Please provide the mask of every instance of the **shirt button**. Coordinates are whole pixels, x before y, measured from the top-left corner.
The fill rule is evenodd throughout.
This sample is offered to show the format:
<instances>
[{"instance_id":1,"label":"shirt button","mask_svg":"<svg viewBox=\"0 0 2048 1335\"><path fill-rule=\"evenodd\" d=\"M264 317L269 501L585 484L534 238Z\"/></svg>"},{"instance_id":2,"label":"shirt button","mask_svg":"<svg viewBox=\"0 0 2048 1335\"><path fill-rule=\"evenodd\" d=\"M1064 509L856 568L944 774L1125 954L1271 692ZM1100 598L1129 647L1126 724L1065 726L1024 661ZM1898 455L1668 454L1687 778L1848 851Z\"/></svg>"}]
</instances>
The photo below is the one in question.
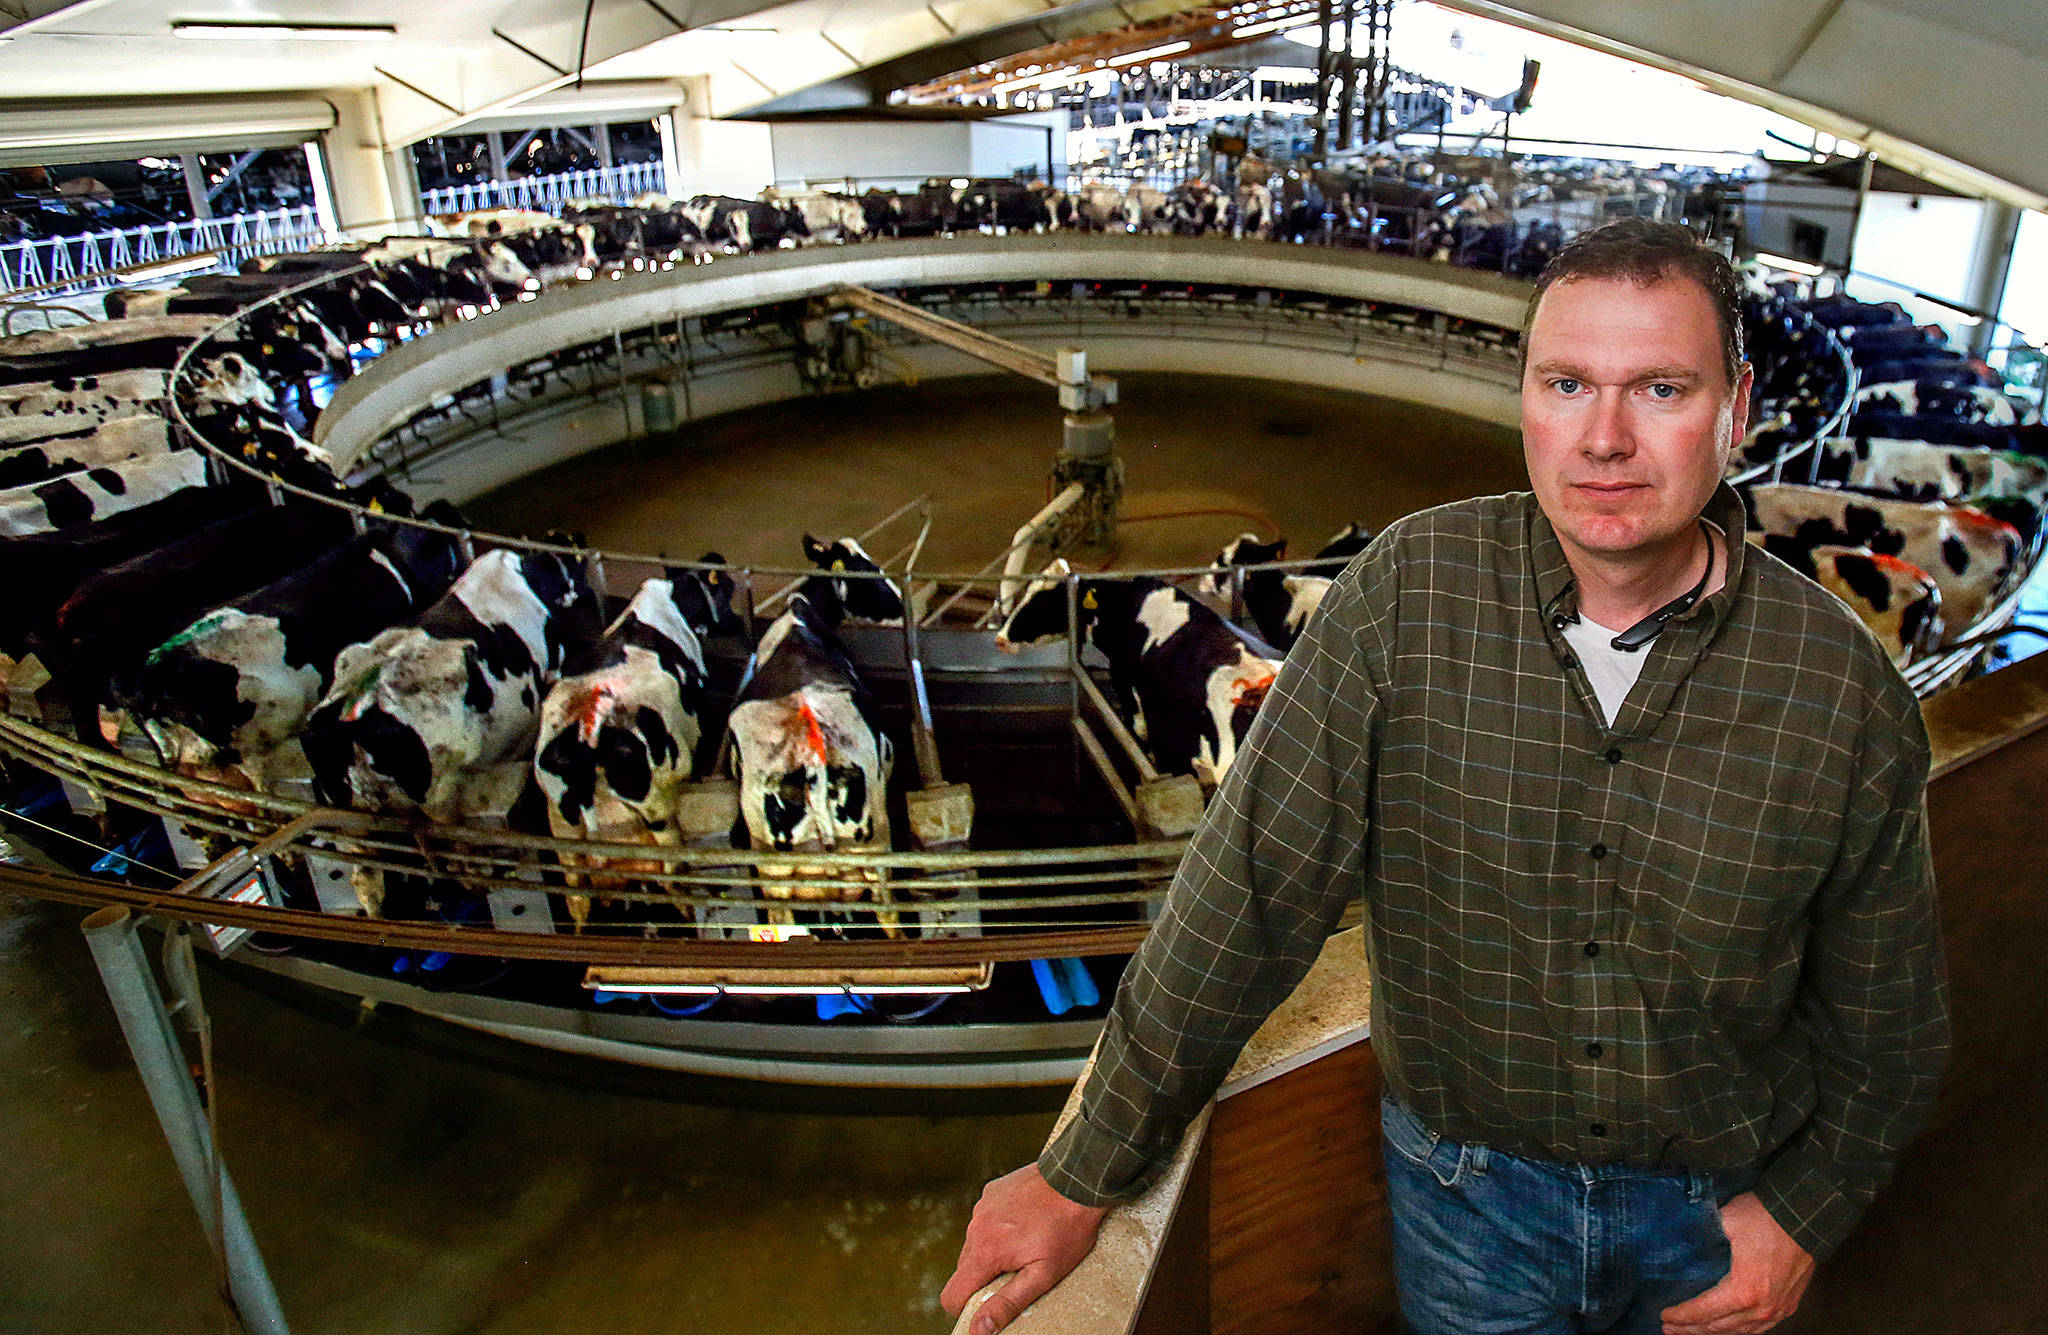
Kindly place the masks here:
<instances>
[{"instance_id":1,"label":"shirt button","mask_svg":"<svg viewBox=\"0 0 2048 1335\"><path fill-rule=\"evenodd\" d=\"M1600 945L1596 942L1587 942L1583 948L1584 954L1589 957L1597 957L1600 953Z\"/></svg>"},{"instance_id":2,"label":"shirt button","mask_svg":"<svg viewBox=\"0 0 2048 1335\"><path fill-rule=\"evenodd\" d=\"M1607 846L1602 843L1595 843L1590 847L1589 852L1590 856L1597 860L1605 857L1608 851Z\"/></svg>"},{"instance_id":3,"label":"shirt button","mask_svg":"<svg viewBox=\"0 0 2048 1335\"><path fill-rule=\"evenodd\" d=\"M1566 654L1559 657L1559 662L1561 667L1566 670L1570 670L1574 668L1578 665L1578 661L1574 655Z\"/></svg>"},{"instance_id":4,"label":"shirt button","mask_svg":"<svg viewBox=\"0 0 2048 1335\"><path fill-rule=\"evenodd\" d=\"M1590 1125L1589 1130L1592 1135L1596 1137L1604 1137L1607 1133L1607 1127L1605 1123L1595 1122Z\"/></svg>"},{"instance_id":5,"label":"shirt button","mask_svg":"<svg viewBox=\"0 0 2048 1335\"><path fill-rule=\"evenodd\" d=\"M1604 760L1611 765L1618 764L1623 758L1623 752L1618 748L1610 748L1604 754Z\"/></svg>"},{"instance_id":6,"label":"shirt button","mask_svg":"<svg viewBox=\"0 0 2048 1335\"><path fill-rule=\"evenodd\" d=\"M1589 1058L1596 1059L1600 1058L1604 1054L1604 1049L1602 1044L1598 1042L1593 1042L1586 1045L1585 1050L1586 1054Z\"/></svg>"}]
</instances>

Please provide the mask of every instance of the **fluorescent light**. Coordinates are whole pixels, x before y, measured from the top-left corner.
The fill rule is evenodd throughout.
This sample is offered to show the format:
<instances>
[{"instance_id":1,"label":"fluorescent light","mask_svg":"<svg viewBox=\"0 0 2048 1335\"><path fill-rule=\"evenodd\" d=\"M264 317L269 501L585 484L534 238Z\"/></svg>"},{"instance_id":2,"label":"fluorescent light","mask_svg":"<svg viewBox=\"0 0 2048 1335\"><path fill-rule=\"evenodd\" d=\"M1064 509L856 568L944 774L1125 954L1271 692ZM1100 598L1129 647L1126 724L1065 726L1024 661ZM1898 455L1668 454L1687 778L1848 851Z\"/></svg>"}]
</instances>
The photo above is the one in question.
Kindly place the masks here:
<instances>
[{"instance_id":1,"label":"fluorescent light","mask_svg":"<svg viewBox=\"0 0 2048 1335\"><path fill-rule=\"evenodd\" d=\"M1112 59L1108 63L1111 67L1167 57L1188 49L1193 44L1185 39L1145 49Z\"/></svg>"},{"instance_id":2,"label":"fluorescent light","mask_svg":"<svg viewBox=\"0 0 2048 1335\"><path fill-rule=\"evenodd\" d=\"M1824 266L1767 253L1759 252L1754 257L1755 261L1770 267L1811 277L1817 277L1824 273Z\"/></svg>"},{"instance_id":3,"label":"fluorescent light","mask_svg":"<svg viewBox=\"0 0 2048 1335\"><path fill-rule=\"evenodd\" d=\"M179 38L229 40L312 40L374 42L386 42L396 39L396 28L389 24L204 21L173 21L172 33Z\"/></svg>"},{"instance_id":4,"label":"fluorescent light","mask_svg":"<svg viewBox=\"0 0 2048 1335\"><path fill-rule=\"evenodd\" d=\"M1228 35L1240 40L1311 24L1315 21L1308 16L1292 16L1250 25L1233 31Z\"/></svg>"},{"instance_id":5,"label":"fluorescent light","mask_svg":"<svg viewBox=\"0 0 2048 1335\"><path fill-rule=\"evenodd\" d=\"M149 281L179 276L217 267L221 259L220 252L213 250L206 250L133 265L114 271L119 276L126 281Z\"/></svg>"}]
</instances>

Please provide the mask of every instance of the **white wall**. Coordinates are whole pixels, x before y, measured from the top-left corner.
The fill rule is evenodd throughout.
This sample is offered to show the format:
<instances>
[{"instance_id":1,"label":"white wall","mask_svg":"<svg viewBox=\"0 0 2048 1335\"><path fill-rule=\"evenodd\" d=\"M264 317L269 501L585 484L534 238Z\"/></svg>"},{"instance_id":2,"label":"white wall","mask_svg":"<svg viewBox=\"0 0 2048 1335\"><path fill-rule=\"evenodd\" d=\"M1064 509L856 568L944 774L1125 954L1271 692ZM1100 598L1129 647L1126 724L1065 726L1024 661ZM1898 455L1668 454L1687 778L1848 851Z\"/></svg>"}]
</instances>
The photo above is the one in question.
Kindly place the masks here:
<instances>
[{"instance_id":1,"label":"white wall","mask_svg":"<svg viewBox=\"0 0 2048 1335\"><path fill-rule=\"evenodd\" d=\"M769 126L757 123L714 120L678 113L675 119L677 164L681 175L680 190L684 196L705 193L752 198L776 179L775 158Z\"/></svg>"},{"instance_id":2,"label":"white wall","mask_svg":"<svg viewBox=\"0 0 2048 1335\"><path fill-rule=\"evenodd\" d=\"M1919 322L1941 324L1958 344L1967 341L1969 329L1958 321L1956 313L1938 304L1914 299L1894 283L1954 301L1969 303L1971 274L1985 207L1980 201L1942 196L1923 196L1883 192L1870 195L1856 230L1853 264L1857 272L1892 281L1888 284L1854 277L1844 286L1848 294L1868 302L1898 301Z\"/></svg>"},{"instance_id":3,"label":"white wall","mask_svg":"<svg viewBox=\"0 0 2048 1335\"><path fill-rule=\"evenodd\" d=\"M772 131L777 180L787 186L852 178L857 187L913 188L928 178L970 174L969 124L962 122L916 122L860 120L809 120L773 124ZM1015 131L1006 131L1010 136L1026 138Z\"/></svg>"},{"instance_id":4,"label":"white wall","mask_svg":"<svg viewBox=\"0 0 2048 1335\"><path fill-rule=\"evenodd\" d=\"M2029 339L2048 342L2048 214L2029 210L2022 216L1999 316L2004 321L2016 327Z\"/></svg>"},{"instance_id":5,"label":"white wall","mask_svg":"<svg viewBox=\"0 0 2048 1335\"><path fill-rule=\"evenodd\" d=\"M1031 179L1046 179L1049 129L1054 180L1061 178L1066 159L1067 115L1064 111L1005 116L971 124L969 175L980 177L1009 178L1020 170L1028 172Z\"/></svg>"}]
</instances>

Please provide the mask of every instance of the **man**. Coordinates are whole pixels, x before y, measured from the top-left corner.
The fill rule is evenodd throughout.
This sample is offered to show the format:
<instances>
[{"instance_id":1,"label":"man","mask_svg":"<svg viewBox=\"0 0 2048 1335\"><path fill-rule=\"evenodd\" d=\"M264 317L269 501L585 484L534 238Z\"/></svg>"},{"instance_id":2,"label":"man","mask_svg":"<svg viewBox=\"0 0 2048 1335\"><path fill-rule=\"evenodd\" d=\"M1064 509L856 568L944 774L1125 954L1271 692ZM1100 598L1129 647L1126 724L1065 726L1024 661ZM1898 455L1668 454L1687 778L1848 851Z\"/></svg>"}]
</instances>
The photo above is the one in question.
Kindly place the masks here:
<instances>
[{"instance_id":1,"label":"man","mask_svg":"<svg viewBox=\"0 0 2048 1335\"><path fill-rule=\"evenodd\" d=\"M1749 410L1735 274L1682 228L1628 219L1564 249L1540 278L1524 334L1523 437L1533 492L1451 505L1400 520L1342 575L1293 653L1185 859L1163 916L1124 976L1077 1116L1039 1160L986 1190L943 1301L953 1311L996 1274L1017 1272L976 1317L976 1333L998 1329L1085 1256L1106 1205L1143 1187L1263 1017L1300 979L1352 895L1364 896L1396 1270L1403 1315L1417 1332L1612 1331L1739 1335L1770 1328L1795 1309L1814 1266L1847 1236L1926 1114L1946 1051L1946 987L1923 813L1929 750L1916 701L1873 639L1834 598L1743 541L1744 511L1721 477Z\"/></svg>"}]
</instances>

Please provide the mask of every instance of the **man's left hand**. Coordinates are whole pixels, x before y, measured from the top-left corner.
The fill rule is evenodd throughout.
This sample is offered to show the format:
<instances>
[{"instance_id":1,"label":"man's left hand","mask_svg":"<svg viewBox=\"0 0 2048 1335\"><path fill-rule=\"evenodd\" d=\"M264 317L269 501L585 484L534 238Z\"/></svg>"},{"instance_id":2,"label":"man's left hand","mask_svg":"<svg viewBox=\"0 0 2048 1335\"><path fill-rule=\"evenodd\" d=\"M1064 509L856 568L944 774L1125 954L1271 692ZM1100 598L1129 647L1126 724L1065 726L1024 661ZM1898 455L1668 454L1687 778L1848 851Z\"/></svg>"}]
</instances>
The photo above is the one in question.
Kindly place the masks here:
<instances>
[{"instance_id":1,"label":"man's left hand","mask_svg":"<svg viewBox=\"0 0 2048 1335\"><path fill-rule=\"evenodd\" d=\"M1717 1285L1688 1301L1663 1311L1664 1335L1751 1335L1771 1329L1796 1311L1816 1265L1812 1257L1778 1225L1754 1193L1744 1193L1721 1207L1721 1220L1731 1248L1731 1270Z\"/></svg>"}]
</instances>

